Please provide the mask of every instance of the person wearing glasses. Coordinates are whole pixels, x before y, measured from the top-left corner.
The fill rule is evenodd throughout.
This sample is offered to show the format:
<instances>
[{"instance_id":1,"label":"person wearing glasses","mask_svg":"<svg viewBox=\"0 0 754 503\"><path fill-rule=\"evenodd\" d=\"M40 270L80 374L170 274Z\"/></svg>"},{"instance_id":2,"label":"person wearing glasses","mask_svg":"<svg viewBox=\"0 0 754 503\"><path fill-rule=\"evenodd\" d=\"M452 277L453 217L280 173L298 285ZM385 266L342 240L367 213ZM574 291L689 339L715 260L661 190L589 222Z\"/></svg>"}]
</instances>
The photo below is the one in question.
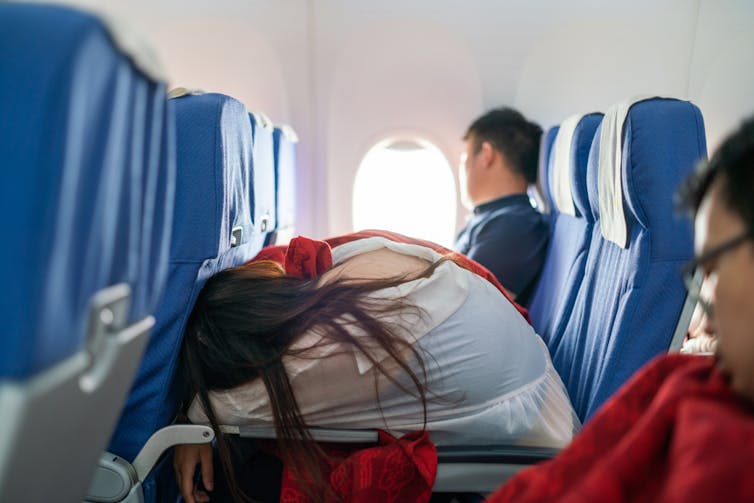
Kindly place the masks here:
<instances>
[{"instance_id":1,"label":"person wearing glasses","mask_svg":"<svg viewBox=\"0 0 754 503\"><path fill-rule=\"evenodd\" d=\"M690 296L697 301L714 326L718 341L713 356L674 354L661 356L648 364L627 382L589 421L568 447L551 460L519 473L490 497L490 503L562 501L652 501L675 502L702 501L754 501L754 484L751 480L751 468L754 464L754 259L754 120L753 116L722 144L709 162L704 163L683 189L682 196L695 215L695 258L682 272ZM700 271L705 283L694 281L695 271Z\"/></svg>"}]
</instances>

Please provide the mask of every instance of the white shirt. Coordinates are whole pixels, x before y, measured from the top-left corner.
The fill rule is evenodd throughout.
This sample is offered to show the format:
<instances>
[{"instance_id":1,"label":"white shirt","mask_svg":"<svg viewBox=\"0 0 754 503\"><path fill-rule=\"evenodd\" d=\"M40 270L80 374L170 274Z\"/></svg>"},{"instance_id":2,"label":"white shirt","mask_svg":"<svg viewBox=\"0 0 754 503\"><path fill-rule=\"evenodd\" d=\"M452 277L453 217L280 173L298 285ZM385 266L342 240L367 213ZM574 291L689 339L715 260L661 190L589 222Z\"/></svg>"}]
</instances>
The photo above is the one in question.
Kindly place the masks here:
<instances>
[{"instance_id":1,"label":"white shirt","mask_svg":"<svg viewBox=\"0 0 754 503\"><path fill-rule=\"evenodd\" d=\"M433 442L439 445L515 444L554 447L564 447L580 427L561 380L553 367L545 344L509 301L489 281L449 261L440 265L429 278L421 278L368 294L374 299L394 299L404 296L423 311L420 317L410 313L397 313L381 320L406 328L398 333L421 352L426 369L426 382L429 389L426 427ZM285 357L284 362L304 420L311 426L351 429L385 429L395 436L424 428L422 408L410 380L387 355L371 352L410 393L406 392L375 370L365 355L332 344L313 349L314 359ZM220 424L236 426L271 426L273 419L268 397L261 378L233 389L209 394ZM427 247L394 242L378 236L351 242L333 249L333 264L337 265L354 256L381 248L435 262L442 256ZM196 423L209 423L196 398L189 409L189 419ZM306 333L294 345L298 347L313 346L320 337L317 333ZM410 367L422 379L421 367L409 356ZM368 336L351 330L352 335L368 340ZM375 392L375 378L380 392Z\"/></svg>"}]
</instances>

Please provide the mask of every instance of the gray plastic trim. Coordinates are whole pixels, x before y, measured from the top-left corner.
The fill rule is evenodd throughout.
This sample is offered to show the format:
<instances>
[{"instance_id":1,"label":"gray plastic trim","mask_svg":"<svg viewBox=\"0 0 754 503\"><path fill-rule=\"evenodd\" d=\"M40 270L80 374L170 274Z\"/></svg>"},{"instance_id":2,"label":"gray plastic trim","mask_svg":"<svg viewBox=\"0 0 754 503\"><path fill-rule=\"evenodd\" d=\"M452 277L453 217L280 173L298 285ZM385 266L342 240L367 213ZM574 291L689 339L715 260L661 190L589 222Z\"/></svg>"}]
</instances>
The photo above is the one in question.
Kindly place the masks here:
<instances>
[{"instance_id":1,"label":"gray plastic trim","mask_svg":"<svg viewBox=\"0 0 754 503\"><path fill-rule=\"evenodd\" d=\"M531 465L503 464L479 463L439 463L436 478L433 488L433 492L467 492L487 494L492 492L518 472Z\"/></svg>"},{"instance_id":2,"label":"gray plastic trim","mask_svg":"<svg viewBox=\"0 0 754 503\"><path fill-rule=\"evenodd\" d=\"M314 440L320 442L345 443L376 443L378 439L378 434L376 430L356 430L317 428L310 428L309 431ZM274 427L268 427L228 426L221 426L222 433L231 434L236 434L243 438L275 439L277 437Z\"/></svg>"},{"instance_id":3,"label":"gray plastic trim","mask_svg":"<svg viewBox=\"0 0 754 503\"><path fill-rule=\"evenodd\" d=\"M92 297L86 347L56 365L24 381L0 381L0 497L0 501L22 501L26 503L58 501L81 501L91 481L101 455L108 441L142 355L147 335L155 323L151 315L129 326L126 317L130 303L130 288L125 283L104 289Z\"/></svg>"},{"instance_id":4,"label":"gray plastic trim","mask_svg":"<svg viewBox=\"0 0 754 503\"><path fill-rule=\"evenodd\" d=\"M689 295L686 295L682 309L678 319L672 340L669 347L669 352L676 352L680 351L687 333L693 313L697 304L691 299ZM702 271L698 269L694 275L694 283L701 283L703 279L702 276Z\"/></svg>"},{"instance_id":5,"label":"gray plastic trim","mask_svg":"<svg viewBox=\"0 0 754 503\"><path fill-rule=\"evenodd\" d=\"M86 501L94 503L116 503L125 499L129 494L138 481L136 472L130 464L122 458L110 453L105 453L101 457L96 471L86 496Z\"/></svg>"},{"instance_id":6,"label":"gray plastic trim","mask_svg":"<svg viewBox=\"0 0 754 503\"><path fill-rule=\"evenodd\" d=\"M164 452L168 449L179 444L201 444L211 442L214 438L214 433L211 427L200 425L190 425L172 425L163 428L154 433L143 447L133 462L133 467L139 481L143 482Z\"/></svg>"}]
</instances>

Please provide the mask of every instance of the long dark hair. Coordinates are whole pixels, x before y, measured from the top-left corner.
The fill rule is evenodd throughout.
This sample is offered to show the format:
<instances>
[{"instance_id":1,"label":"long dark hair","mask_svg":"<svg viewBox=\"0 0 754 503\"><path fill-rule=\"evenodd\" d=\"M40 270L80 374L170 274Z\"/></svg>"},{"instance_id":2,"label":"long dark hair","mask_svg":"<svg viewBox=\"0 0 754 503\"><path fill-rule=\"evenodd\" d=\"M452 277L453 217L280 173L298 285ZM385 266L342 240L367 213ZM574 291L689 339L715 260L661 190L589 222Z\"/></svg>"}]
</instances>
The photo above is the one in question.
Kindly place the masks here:
<instances>
[{"instance_id":1,"label":"long dark hair","mask_svg":"<svg viewBox=\"0 0 754 503\"><path fill-rule=\"evenodd\" d=\"M403 299L394 299L389 302L372 300L366 294L406 282L407 276L368 280L339 278L323 284L318 284L318 279L304 280L288 275L277 262L259 261L219 272L209 279L200 293L187 324L181 358L186 385L184 412L196 395L217 436L219 453L224 472L236 498L240 498L231 465L229 447L222 434L209 397L209 391L227 390L261 377L269 397L277 436L278 452L285 466L291 468L294 475L309 491L330 492L321 475L320 463L326 453L313 441L302 417L282 360L284 356L305 356L309 348L294 349L290 346L303 334L315 328L325 336L321 344L338 344L345 350L362 352L375 367L375 391L380 374L407 393L414 395L422 403L425 427L427 393L425 364L419 350L397 334L397 328L384 321L384 316L409 310L421 317L420 309ZM376 343L411 381L414 389L409 389L372 356L371 351L349 332L349 327L370 334L370 347ZM444 259L427 267L418 277L429 277ZM419 364L419 375L408 365L411 357Z\"/></svg>"}]
</instances>

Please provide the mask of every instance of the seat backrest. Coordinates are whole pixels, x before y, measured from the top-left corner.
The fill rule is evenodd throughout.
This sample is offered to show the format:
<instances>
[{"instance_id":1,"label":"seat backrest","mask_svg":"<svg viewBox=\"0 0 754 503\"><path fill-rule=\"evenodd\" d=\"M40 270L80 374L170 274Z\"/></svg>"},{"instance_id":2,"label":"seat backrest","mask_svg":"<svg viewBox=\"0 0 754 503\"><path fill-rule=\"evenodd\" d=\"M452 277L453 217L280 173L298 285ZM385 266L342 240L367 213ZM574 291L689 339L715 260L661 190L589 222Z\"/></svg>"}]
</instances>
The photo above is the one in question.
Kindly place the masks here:
<instances>
[{"instance_id":1,"label":"seat backrest","mask_svg":"<svg viewBox=\"0 0 754 503\"><path fill-rule=\"evenodd\" d=\"M251 130L247 110L238 100L219 94L202 94L178 97L173 100L176 112L177 152L177 179L173 233L170 251L170 263L166 291L156 315L157 322L119 424L111 441L109 451L131 461L153 433L173 421L178 405L179 386L176 374L177 360L186 322L198 294L206 279L217 271L244 263L250 259L261 249L262 239L255 231L251 218L252 211L249 200L249 187L252 177ZM158 469L143 485L146 502L163 499L157 495L156 480L165 472Z\"/></svg>"},{"instance_id":2,"label":"seat backrest","mask_svg":"<svg viewBox=\"0 0 754 503\"><path fill-rule=\"evenodd\" d=\"M692 233L690 221L674 211L673 200L676 189L692 170L695 163L706 155L705 135L700 110L691 103L672 99L651 99L636 103L629 107L624 122L616 128L616 138L602 137L602 130L612 113L607 113L591 149L587 171L587 180L590 209L594 219L584 276L574 305L563 327L558 327L548 343L555 366L563 379L578 415L584 421L641 366L654 356L667 350L685 297L685 291L679 272L682 264L692 256ZM608 141L622 146L618 184L610 185L621 189L611 195L598 182L608 168L599 162L601 145ZM600 210L600 197L604 208L623 209L627 231L624 243L617 244L602 237L608 213Z\"/></svg>"},{"instance_id":3,"label":"seat backrest","mask_svg":"<svg viewBox=\"0 0 754 503\"><path fill-rule=\"evenodd\" d=\"M535 330L548 343L556 328L568 317L583 277L586 254L593 225L593 219L589 206L586 184L586 170L591 145L603 114L594 113L580 117L570 130L563 146L561 141L558 149L552 149L552 154L548 156L548 162L546 191L552 204L550 238L544 265L530 303L529 312ZM575 211L574 215L562 211L552 197L554 184L568 182L563 190L570 191ZM562 176L555 176L554 169L562 169L568 171Z\"/></svg>"},{"instance_id":4,"label":"seat backrest","mask_svg":"<svg viewBox=\"0 0 754 503\"><path fill-rule=\"evenodd\" d=\"M141 355L166 278L175 178L174 117L160 76L150 72L140 55L120 48L117 33L94 15L67 8L34 4L4 3L0 5L0 148L0 226L4 238L0 253L0 280L6 293L0 296L1 337L0 368L0 501L81 501L100 455L106 446Z\"/></svg>"},{"instance_id":5,"label":"seat backrest","mask_svg":"<svg viewBox=\"0 0 754 503\"><path fill-rule=\"evenodd\" d=\"M296 189L295 185L296 177L296 147L298 139L293 129L288 126L275 127L273 135L274 145L276 209L276 218L277 224L275 234L272 240L273 244L286 244L292 238L295 231Z\"/></svg>"},{"instance_id":6,"label":"seat backrest","mask_svg":"<svg viewBox=\"0 0 754 503\"><path fill-rule=\"evenodd\" d=\"M261 113L250 113L249 117L251 125L253 152L253 183L250 189L252 192L251 199L253 203L253 220L256 231L259 235L269 236L276 228L275 163L273 132L274 127L271 121Z\"/></svg>"}]
</instances>

